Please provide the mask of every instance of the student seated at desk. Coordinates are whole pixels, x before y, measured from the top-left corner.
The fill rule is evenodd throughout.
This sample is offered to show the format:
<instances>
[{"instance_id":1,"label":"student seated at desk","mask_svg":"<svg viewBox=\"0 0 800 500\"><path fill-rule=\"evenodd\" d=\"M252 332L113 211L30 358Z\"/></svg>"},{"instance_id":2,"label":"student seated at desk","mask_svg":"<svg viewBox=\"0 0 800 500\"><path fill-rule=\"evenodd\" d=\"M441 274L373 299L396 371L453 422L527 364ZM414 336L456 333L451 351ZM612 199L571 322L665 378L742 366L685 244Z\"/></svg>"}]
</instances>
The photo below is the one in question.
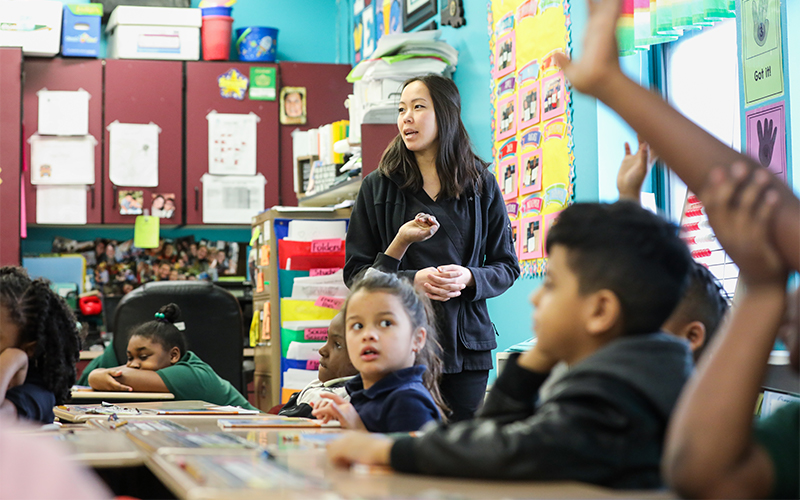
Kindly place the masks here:
<instances>
[{"instance_id":1,"label":"student seated at desk","mask_svg":"<svg viewBox=\"0 0 800 500\"><path fill-rule=\"evenodd\" d=\"M658 330L681 298L691 259L689 252L671 224L631 202L618 202L611 205L591 203L572 205L561 213L557 224L550 229L546 243L549 259L545 282L532 296L534 329L539 341L530 351L510 358L475 420L427 427L420 437L391 438L354 434L329 444L328 453L335 463L389 464L398 471L475 478L560 481L577 480L615 488L660 488L659 466L666 423L693 365L686 342ZM553 387L550 398L540 402L536 394L558 360L572 367Z\"/></svg>"},{"instance_id":2,"label":"student seated at desk","mask_svg":"<svg viewBox=\"0 0 800 500\"><path fill-rule=\"evenodd\" d=\"M318 374L318 379L310 383L300 392L294 393L289 400L281 409L278 414L284 416L312 418L313 404L321 402L323 393L331 393L339 396L347 402L350 398L344 385L358 373L350 360L344 334L344 316L341 312L332 319L328 329L327 340L325 344L319 351L321 357Z\"/></svg>"},{"instance_id":3,"label":"student seated at desk","mask_svg":"<svg viewBox=\"0 0 800 500\"><path fill-rule=\"evenodd\" d=\"M97 368L88 375L89 385L95 390L116 391L171 392L177 400L202 400L218 405L233 405L256 411L230 383L217 375L212 368L191 351L187 351L187 341L179 326L183 329L183 323L176 323L180 317L180 308L175 304L169 304L159 309L154 320L138 326L130 333L127 348L128 361L126 365L109 368Z\"/></svg>"},{"instance_id":4,"label":"student seated at desk","mask_svg":"<svg viewBox=\"0 0 800 500\"><path fill-rule=\"evenodd\" d=\"M440 394L438 384L442 368L442 361L438 356L439 346L435 339L435 329L431 305L427 298L417 293L410 282L395 275L371 269L353 284L343 309L345 317L347 346L350 360L360 374L345 384L350 397L349 403L336 394L322 394L323 402L314 405L314 416L327 422L332 419L339 420L343 427L374 432L405 432L416 431L429 421L440 419L445 406Z\"/></svg>"},{"instance_id":5,"label":"student seated at desk","mask_svg":"<svg viewBox=\"0 0 800 500\"><path fill-rule=\"evenodd\" d=\"M55 405L64 403L69 397L69 390L75 377L75 364L78 358L80 345L76 319L64 300L51 290L48 283L41 279L31 280L23 268L9 266L0 268L0 417L12 416L43 423L53 423L54 415L52 409Z\"/></svg>"}]
</instances>

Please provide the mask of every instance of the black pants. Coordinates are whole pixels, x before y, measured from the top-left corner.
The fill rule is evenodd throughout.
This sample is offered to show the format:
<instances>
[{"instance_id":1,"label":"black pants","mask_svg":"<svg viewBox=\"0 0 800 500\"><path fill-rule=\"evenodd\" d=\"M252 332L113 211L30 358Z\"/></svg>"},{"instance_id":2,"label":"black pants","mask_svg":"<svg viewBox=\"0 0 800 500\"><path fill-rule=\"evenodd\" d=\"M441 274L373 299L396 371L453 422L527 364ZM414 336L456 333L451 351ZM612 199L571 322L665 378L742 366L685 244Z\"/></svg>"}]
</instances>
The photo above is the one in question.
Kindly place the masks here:
<instances>
[{"instance_id":1,"label":"black pants","mask_svg":"<svg viewBox=\"0 0 800 500\"><path fill-rule=\"evenodd\" d=\"M463 371L459 373L443 374L440 386L440 390L443 398L451 410L448 421L453 422L471 419L483 403L489 374L489 370L480 370L476 371Z\"/></svg>"}]
</instances>

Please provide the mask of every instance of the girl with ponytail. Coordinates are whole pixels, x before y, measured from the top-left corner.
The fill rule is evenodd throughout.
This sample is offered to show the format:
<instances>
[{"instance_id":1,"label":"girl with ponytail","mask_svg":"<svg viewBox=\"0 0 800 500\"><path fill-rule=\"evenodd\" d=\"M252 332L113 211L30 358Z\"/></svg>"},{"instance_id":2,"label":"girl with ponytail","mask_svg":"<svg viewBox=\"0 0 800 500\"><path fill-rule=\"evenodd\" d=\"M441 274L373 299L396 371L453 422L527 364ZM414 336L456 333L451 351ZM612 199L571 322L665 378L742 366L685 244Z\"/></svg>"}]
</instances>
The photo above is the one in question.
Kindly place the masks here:
<instances>
[{"instance_id":1,"label":"girl with ponytail","mask_svg":"<svg viewBox=\"0 0 800 500\"><path fill-rule=\"evenodd\" d=\"M255 410L239 392L227 381L218 376L211 367L189 350L184 332L185 326L180 319L181 313L178 305L170 303L160 308L155 314L153 320L135 327L128 336L126 365L110 368L97 368L89 373L88 382L94 390L117 391L172 392L177 400L202 400L218 405L231 405Z\"/></svg>"}]
</instances>

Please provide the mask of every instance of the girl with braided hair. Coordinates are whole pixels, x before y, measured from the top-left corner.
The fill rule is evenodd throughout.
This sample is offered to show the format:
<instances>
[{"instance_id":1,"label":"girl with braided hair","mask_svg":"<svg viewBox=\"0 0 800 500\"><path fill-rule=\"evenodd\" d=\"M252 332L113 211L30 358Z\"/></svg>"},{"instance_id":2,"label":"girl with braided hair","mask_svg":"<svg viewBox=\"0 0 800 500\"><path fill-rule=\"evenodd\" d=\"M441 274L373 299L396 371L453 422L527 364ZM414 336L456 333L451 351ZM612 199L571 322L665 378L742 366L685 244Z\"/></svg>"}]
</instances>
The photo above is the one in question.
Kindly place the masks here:
<instances>
[{"instance_id":1,"label":"girl with braided hair","mask_svg":"<svg viewBox=\"0 0 800 500\"><path fill-rule=\"evenodd\" d=\"M79 355L80 341L75 317L63 299L50 289L48 282L42 279L32 280L23 268L7 266L0 268L0 415L11 415L38 422L51 423L54 418L52 407L63 403L69 398L69 390L76 377L75 365Z\"/></svg>"},{"instance_id":2,"label":"girl with braided hair","mask_svg":"<svg viewBox=\"0 0 800 500\"><path fill-rule=\"evenodd\" d=\"M96 390L117 391L171 392L177 400L202 400L218 405L231 405L256 410L229 382L218 376L214 370L187 347L187 341L183 331L185 325L180 319L181 313L178 305L171 303L160 308L155 314L155 319L135 327L128 336L127 347L127 361L125 365L109 368L98 368L91 371L88 377L89 385Z\"/></svg>"}]
</instances>

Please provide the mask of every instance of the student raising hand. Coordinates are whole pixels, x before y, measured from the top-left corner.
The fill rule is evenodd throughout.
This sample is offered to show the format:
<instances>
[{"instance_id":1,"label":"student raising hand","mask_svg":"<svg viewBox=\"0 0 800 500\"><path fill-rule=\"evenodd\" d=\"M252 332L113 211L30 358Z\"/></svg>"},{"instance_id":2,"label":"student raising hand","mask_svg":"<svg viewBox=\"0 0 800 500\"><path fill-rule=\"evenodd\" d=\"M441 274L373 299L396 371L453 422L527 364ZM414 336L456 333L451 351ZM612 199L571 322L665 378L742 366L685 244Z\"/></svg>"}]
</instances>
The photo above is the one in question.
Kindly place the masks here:
<instances>
[{"instance_id":1,"label":"student raising hand","mask_svg":"<svg viewBox=\"0 0 800 500\"><path fill-rule=\"evenodd\" d=\"M798 498L798 475L800 456L798 405L790 403L753 425L753 411L771 352L785 312L787 270L770 236L768 223L777 216L778 194L769 186L770 174L764 170L757 170L749 181L745 165L736 164L729 170L718 168L710 173L708 183L702 192L707 214L718 239L740 269L740 278L746 285L730 320L712 343L711 352L702 358L697 372L682 394L668 429L662 469L666 480L681 496L709 498Z\"/></svg>"},{"instance_id":2,"label":"student raising hand","mask_svg":"<svg viewBox=\"0 0 800 500\"><path fill-rule=\"evenodd\" d=\"M347 429L362 430L367 430L356 410L351 403L335 393L324 393L319 395L324 400L320 402L311 402L313 408L312 415L326 423L332 420L338 420L343 428Z\"/></svg>"},{"instance_id":3,"label":"student raising hand","mask_svg":"<svg viewBox=\"0 0 800 500\"><path fill-rule=\"evenodd\" d=\"M621 163L617 178L617 185L620 199L627 199L638 203L640 202L642 186L650 167L656 159L650 157L650 149L648 144L639 138L638 150L634 153L631 152L631 148L628 142L625 143L625 155Z\"/></svg>"}]
</instances>

